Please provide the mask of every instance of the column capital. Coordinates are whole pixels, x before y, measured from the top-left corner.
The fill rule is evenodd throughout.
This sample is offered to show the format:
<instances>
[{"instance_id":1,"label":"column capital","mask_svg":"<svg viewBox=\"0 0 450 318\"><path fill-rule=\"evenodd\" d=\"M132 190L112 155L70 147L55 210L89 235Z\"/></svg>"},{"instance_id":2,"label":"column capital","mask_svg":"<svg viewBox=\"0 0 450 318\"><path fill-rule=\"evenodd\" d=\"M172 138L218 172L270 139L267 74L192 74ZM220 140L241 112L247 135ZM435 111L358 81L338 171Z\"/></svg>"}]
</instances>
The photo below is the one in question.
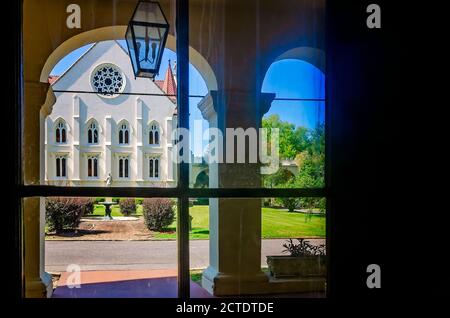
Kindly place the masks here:
<instances>
[{"instance_id":1,"label":"column capital","mask_svg":"<svg viewBox=\"0 0 450 318\"><path fill-rule=\"evenodd\" d=\"M205 120L210 120L211 117L221 111L231 111L238 114L247 114L252 113L257 114L260 120L266 112L267 113L271 106L271 104L275 97L275 93L263 93L255 91L233 90L212 90L199 102L198 106Z\"/></svg>"}]
</instances>

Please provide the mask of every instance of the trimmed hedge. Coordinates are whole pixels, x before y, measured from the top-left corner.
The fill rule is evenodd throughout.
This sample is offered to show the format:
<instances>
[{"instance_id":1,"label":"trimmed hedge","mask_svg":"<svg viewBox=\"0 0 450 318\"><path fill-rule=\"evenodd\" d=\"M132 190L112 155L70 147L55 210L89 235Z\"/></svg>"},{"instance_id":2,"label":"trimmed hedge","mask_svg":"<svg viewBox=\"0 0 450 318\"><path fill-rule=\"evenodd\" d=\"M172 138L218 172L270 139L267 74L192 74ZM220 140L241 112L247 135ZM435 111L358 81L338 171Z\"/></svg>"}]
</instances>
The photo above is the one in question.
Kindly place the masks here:
<instances>
[{"instance_id":1,"label":"trimmed hedge","mask_svg":"<svg viewBox=\"0 0 450 318\"><path fill-rule=\"evenodd\" d=\"M128 216L136 213L136 203L134 198L123 198L119 200L119 205L121 213L122 214L125 216Z\"/></svg>"},{"instance_id":2,"label":"trimmed hedge","mask_svg":"<svg viewBox=\"0 0 450 318\"><path fill-rule=\"evenodd\" d=\"M77 228L83 215L92 213L94 204L93 200L89 198L84 198L50 197L46 199L46 223L50 231L54 231L58 233L64 230L69 229L73 230Z\"/></svg>"},{"instance_id":3,"label":"trimmed hedge","mask_svg":"<svg viewBox=\"0 0 450 318\"><path fill-rule=\"evenodd\" d=\"M166 198L145 198L142 203L143 209L143 214L146 226L151 230L158 231L162 231L174 221L175 216L174 205L174 201L170 199Z\"/></svg>"}]
</instances>

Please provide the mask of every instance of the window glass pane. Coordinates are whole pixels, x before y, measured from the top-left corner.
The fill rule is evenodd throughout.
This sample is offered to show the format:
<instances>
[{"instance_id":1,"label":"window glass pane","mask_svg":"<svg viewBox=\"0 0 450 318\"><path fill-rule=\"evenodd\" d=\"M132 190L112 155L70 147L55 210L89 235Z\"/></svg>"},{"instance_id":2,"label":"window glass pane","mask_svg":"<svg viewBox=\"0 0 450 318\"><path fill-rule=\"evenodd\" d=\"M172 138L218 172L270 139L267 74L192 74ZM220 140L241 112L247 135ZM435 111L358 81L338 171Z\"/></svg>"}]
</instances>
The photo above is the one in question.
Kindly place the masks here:
<instances>
[{"instance_id":1,"label":"window glass pane","mask_svg":"<svg viewBox=\"0 0 450 318\"><path fill-rule=\"evenodd\" d=\"M326 297L327 260L326 251L326 215L325 198L191 198L189 208L190 220L190 270L191 278L199 287L209 292L198 297L222 296L236 296L242 294L258 294L267 297L320 297ZM225 282L221 275L225 271L229 279ZM245 271L246 279L238 279ZM233 235L224 235L224 233L233 233Z\"/></svg>"},{"instance_id":2,"label":"window glass pane","mask_svg":"<svg viewBox=\"0 0 450 318\"><path fill-rule=\"evenodd\" d=\"M207 1L190 1L190 64L189 72L190 96L189 104L190 122L190 150L185 159L190 163L189 187L198 188L319 188L324 187L325 147L325 1L247 1L240 3L223 1L213 6L207 5ZM204 16L214 18L205 21Z\"/></svg>"},{"instance_id":3,"label":"window glass pane","mask_svg":"<svg viewBox=\"0 0 450 318\"><path fill-rule=\"evenodd\" d=\"M96 158L94 160L94 177L98 177L98 162Z\"/></svg>"},{"instance_id":4,"label":"window glass pane","mask_svg":"<svg viewBox=\"0 0 450 318\"><path fill-rule=\"evenodd\" d=\"M57 1L43 5L37 0L27 0L24 6L23 37L23 73L26 80L23 84L23 148L22 155L24 184L39 184L57 186L94 187L177 187L176 167L172 160L172 131L177 126L176 75L175 0L164 0L161 6L168 23L167 42L164 49L160 46L156 47L155 55L160 49L163 54L155 80L135 76L136 60L132 61L125 38L127 26L138 2L87 2L78 4L81 13L80 28L69 18L70 14L66 7ZM147 31L140 27L142 37L141 52L152 60L152 65L158 62L153 56L152 44L155 40L153 36L165 35L161 28ZM160 157L159 180L150 180L147 161L149 156ZM58 153L66 156L65 180L56 180L55 157ZM157 123L157 132L152 143L156 143L159 147L149 147L149 127L150 123ZM87 157L92 154L98 156L96 176L94 163L89 170ZM129 157L127 168L119 169L119 158L123 155ZM119 181L127 174L126 182Z\"/></svg>"},{"instance_id":5,"label":"window glass pane","mask_svg":"<svg viewBox=\"0 0 450 318\"><path fill-rule=\"evenodd\" d=\"M61 171L62 171L61 175L62 177L66 177L66 158L62 158L61 161Z\"/></svg>"},{"instance_id":6,"label":"window glass pane","mask_svg":"<svg viewBox=\"0 0 450 318\"><path fill-rule=\"evenodd\" d=\"M59 177L61 176L61 172L60 167L61 169L60 160L59 158L56 158L56 176Z\"/></svg>"},{"instance_id":7,"label":"window glass pane","mask_svg":"<svg viewBox=\"0 0 450 318\"><path fill-rule=\"evenodd\" d=\"M92 159L88 159L88 176L91 177L92 177Z\"/></svg>"},{"instance_id":8,"label":"window glass pane","mask_svg":"<svg viewBox=\"0 0 450 318\"><path fill-rule=\"evenodd\" d=\"M157 198L131 198L119 197L115 198L71 197L31 197L21 200L25 220L35 219L31 216L46 215L40 226L42 236L45 240L41 246L41 252L45 254L45 261L41 264L42 268L53 280L53 298L177 298L177 261L176 222L177 200L172 198L161 199ZM24 251L33 250L36 235L35 231L24 231ZM27 254L27 263L38 266L41 261L38 253ZM74 281L71 275L76 270L80 270L80 281ZM155 218L155 211L164 211L161 218ZM108 206L112 220L106 218L106 206ZM81 283L80 288L74 288L76 283ZM35 224L28 222L25 227Z\"/></svg>"}]
</instances>

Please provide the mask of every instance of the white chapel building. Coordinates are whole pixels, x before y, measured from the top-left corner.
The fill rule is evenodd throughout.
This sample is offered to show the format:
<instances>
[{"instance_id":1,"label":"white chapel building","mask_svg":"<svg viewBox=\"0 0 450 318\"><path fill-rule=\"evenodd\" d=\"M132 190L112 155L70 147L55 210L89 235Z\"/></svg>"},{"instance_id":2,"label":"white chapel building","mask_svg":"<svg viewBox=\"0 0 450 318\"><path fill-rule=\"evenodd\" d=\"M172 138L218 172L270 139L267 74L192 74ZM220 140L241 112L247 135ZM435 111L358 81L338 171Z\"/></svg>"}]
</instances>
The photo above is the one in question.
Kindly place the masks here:
<instances>
[{"instance_id":1,"label":"white chapel building","mask_svg":"<svg viewBox=\"0 0 450 318\"><path fill-rule=\"evenodd\" d=\"M155 81L145 78L135 78L127 51L117 41L105 41L96 43L59 77L50 76L49 81L57 99L52 111L45 121L45 182L50 185L99 186L141 186L164 187L175 186L176 172L175 166L170 159L172 155L172 130L176 128L177 118L176 97L163 95L176 95L176 79L170 63L163 80Z\"/></svg>"}]
</instances>

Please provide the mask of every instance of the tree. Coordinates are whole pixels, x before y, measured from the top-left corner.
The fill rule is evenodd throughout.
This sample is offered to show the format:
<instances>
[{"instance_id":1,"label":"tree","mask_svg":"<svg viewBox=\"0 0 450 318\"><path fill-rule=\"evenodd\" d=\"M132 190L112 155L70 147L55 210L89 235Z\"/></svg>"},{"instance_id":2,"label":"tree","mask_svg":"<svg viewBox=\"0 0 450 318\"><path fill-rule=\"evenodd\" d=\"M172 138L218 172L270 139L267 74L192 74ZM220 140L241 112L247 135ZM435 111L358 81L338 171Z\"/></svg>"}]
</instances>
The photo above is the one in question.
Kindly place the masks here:
<instances>
[{"instance_id":1,"label":"tree","mask_svg":"<svg viewBox=\"0 0 450 318\"><path fill-rule=\"evenodd\" d=\"M310 132L310 141L309 146L306 151L302 152L297 155L296 160L299 170L298 174L295 181L295 186L299 188L320 188L324 187L325 154L325 145L324 126L320 125ZM300 198L300 207L310 210L317 208L323 211L325 208L325 200L322 198Z\"/></svg>"},{"instance_id":2,"label":"tree","mask_svg":"<svg viewBox=\"0 0 450 318\"><path fill-rule=\"evenodd\" d=\"M275 114L263 119L262 124L263 128L279 128L279 150L281 159L294 159L297 154L298 153L305 150L308 146L308 130L304 127L297 127L293 124L285 121L280 120L279 115ZM268 136L268 141L270 142L271 133L269 129Z\"/></svg>"}]
</instances>

